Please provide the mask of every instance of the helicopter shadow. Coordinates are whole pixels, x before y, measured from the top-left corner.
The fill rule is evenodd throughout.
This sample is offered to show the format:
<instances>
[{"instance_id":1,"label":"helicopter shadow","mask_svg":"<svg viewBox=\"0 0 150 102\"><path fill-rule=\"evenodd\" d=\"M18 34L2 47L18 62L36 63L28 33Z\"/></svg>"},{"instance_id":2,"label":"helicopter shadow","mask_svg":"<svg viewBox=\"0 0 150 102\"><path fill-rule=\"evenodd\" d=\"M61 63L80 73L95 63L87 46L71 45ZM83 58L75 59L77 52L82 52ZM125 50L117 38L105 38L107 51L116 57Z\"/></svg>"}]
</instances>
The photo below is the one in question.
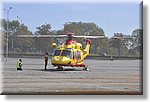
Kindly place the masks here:
<instances>
[{"instance_id":1,"label":"helicopter shadow","mask_svg":"<svg viewBox=\"0 0 150 102\"><path fill-rule=\"evenodd\" d=\"M42 69L39 71L47 71L48 73L48 71L52 72L63 71L86 71L82 69L73 69L67 68L65 69L48 69L44 70L46 69Z\"/></svg>"}]
</instances>

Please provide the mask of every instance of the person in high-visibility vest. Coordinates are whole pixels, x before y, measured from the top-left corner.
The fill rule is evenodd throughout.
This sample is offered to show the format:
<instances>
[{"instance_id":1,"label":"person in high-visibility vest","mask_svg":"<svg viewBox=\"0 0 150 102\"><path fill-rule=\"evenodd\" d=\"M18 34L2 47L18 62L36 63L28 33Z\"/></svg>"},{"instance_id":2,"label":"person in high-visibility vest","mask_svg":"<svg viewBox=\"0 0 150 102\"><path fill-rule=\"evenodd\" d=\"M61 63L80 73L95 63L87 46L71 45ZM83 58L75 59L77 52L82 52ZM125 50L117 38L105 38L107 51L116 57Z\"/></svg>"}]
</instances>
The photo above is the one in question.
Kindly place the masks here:
<instances>
[{"instance_id":1,"label":"person in high-visibility vest","mask_svg":"<svg viewBox=\"0 0 150 102\"><path fill-rule=\"evenodd\" d=\"M20 58L18 62L17 60L16 68L17 66L17 70L21 70L22 72L22 60Z\"/></svg>"},{"instance_id":2,"label":"person in high-visibility vest","mask_svg":"<svg viewBox=\"0 0 150 102\"><path fill-rule=\"evenodd\" d=\"M48 52L45 53L45 59L44 57L45 61L45 71L47 69L48 59Z\"/></svg>"}]
</instances>

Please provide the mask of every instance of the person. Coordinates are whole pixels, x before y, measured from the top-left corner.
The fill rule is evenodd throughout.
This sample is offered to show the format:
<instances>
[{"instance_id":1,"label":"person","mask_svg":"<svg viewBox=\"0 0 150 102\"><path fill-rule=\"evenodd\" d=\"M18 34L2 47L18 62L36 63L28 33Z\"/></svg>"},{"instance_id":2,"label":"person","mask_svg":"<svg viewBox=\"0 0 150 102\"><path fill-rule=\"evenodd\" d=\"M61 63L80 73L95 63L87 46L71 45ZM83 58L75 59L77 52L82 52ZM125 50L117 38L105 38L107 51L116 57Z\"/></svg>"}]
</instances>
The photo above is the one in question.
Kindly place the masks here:
<instances>
[{"instance_id":1,"label":"person","mask_svg":"<svg viewBox=\"0 0 150 102\"><path fill-rule=\"evenodd\" d=\"M45 55L45 71L47 69L48 59L48 52L46 52Z\"/></svg>"},{"instance_id":2,"label":"person","mask_svg":"<svg viewBox=\"0 0 150 102\"><path fill-rule=\"evenodd\" d=\"M16 67L17 67L17 71L20 70L22 71L22 60L20 58L17 62Z\"/></svg>"},{"instance_id":3,"label":"person","mask_svg":"<svg viewBox=\"0 0 150 102\"><path fill-rule=\"evenodd\" d=\"M110 60L113 61L113 56L111 56Z\"/></svg>"}]
</instances>

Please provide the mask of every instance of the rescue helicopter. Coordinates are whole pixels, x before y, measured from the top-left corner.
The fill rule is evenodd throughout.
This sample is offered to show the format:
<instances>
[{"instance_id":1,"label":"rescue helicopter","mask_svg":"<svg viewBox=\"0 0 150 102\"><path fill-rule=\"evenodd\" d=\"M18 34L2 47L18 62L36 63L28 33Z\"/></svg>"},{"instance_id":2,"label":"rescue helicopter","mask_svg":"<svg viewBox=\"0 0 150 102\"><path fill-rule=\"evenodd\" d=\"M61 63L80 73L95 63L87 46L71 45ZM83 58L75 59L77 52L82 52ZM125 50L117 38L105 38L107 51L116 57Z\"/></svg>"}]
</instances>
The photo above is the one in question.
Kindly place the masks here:
<instances>
[{"instance_id":1,"label":"rescue helicopter","mask_svg":"<svg viewBox=\"0 0 150 102\"><path fill-rule=\"evenodd\" d=\"M63 69L63 66L78 67L82 67L85 69L83 70L88 70L88 66L84 64L84 60L87 56L88 55L89 55L90 46L91 44L91 40L89 38L104 38L104 36L74 36L74 33L70 32L67 33L67 38L68 38L65 43L64 43L59 47L57 47L56 43L52 43L52 46L54 49L52 56L52 58L51 62L53 66L57 66L59 70L60 69ZM85 37L87 38L86 41L86 45L85 49L82 48L82 44L73 39L75 37Z\"/></svg>"},{"instance_id":2,"label":"rescue helicopter","mask_svg":"<svg viewBox=\"0 0 150 102\"><path fill-rule=\"evenodd\" d=\"M54 50L53 51L52 55L51 64L58 69L63 70L63 67L67 67L66 66L75 68L78 67L82 67L84 71L85 70L89 70L88 66L84 64L84 60L87 56L88 55L89 55L90 46L91 44L91 40L89 39L100 38L105 38L105 36L75 36L74 33L70 32L69 32L67 33L65 34L67 35L40 35L36 36L30 35L18 35L18 37L57 37L55 38L65 37L67 38L65 42L61 45L59 47L56 43L52 43L51 45ZM86 45L84 49L83 48L81 43L80 43L73 39L76 38L85 38Z\"/></svg>"}]
</instances>

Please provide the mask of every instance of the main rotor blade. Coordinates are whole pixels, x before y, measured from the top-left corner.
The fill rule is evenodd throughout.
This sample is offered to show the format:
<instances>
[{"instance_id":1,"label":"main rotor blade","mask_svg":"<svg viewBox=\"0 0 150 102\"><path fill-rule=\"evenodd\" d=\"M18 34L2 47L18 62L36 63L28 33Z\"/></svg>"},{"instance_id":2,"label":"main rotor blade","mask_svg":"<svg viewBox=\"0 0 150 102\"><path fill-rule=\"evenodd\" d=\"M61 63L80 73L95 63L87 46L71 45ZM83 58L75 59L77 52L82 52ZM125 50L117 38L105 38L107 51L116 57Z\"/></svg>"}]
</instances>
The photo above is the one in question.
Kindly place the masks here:
<instances>
[{"instance_id":1,"label":"main rotor blade","mask_svg":"<svg viewBox=\"0 0 150 102\"><path fill-rule=\"evenodd\" d=\"M132 39L132 37L110 37L113 39Z\"/></svg>"},{"instance_id":2,"label":"main rotor blade","mask_svg":"<svg viewBox=\"0 0 150 102\"><path fill-rule=\"evenodd\" d=\"M53 37L51 38L60 37L66 37L68 35L16 35L16 37L27 37L31 38L29 37L34 38L38 38L41 37L39 38L43 37L41 38Z\"/></svg>"},{"instance_id":3,"label":"main rotor blade","mask_svg":"<svg viewBox=\"0 0 150 102\"><path fill-rule=\"evenodd\" d=\"M67 37L67 35L17 35L14 37L18 37L25 38L23 37L28 38L52 38L63 37ZM72 36L75 38L107 38L104 36Z\"/></svg>"},{"instance_id":4,"label":"main rotor blade","mask_svg":"<svg viewBox=\"0 0 150 102\"><path fill-rule=\"evenodd\" d=\"M72 37L81 38L107 38L104 36L74 36Z\"/></svg>"}]
</instances>

